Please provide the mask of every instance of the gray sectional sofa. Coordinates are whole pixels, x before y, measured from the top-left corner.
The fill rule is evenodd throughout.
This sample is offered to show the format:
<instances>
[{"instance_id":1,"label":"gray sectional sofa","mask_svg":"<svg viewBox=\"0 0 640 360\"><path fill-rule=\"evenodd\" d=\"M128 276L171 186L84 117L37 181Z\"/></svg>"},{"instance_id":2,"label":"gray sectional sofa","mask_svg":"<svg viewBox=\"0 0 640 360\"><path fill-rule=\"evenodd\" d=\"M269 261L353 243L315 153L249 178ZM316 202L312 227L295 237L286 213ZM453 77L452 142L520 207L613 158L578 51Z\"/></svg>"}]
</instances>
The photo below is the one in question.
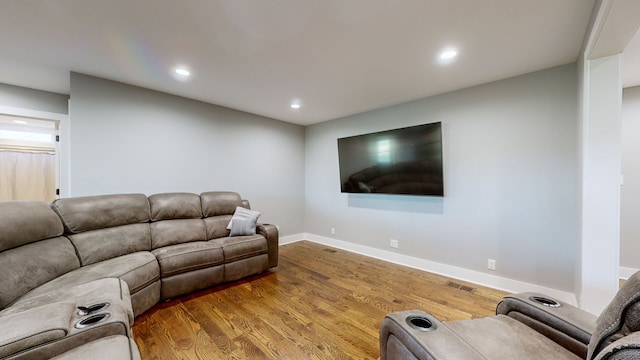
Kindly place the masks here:
<instances>
[{"instance_id":1,"label":"gray sectional sofa","mask_svg":"<svg viewBox=\"0 0 640 360\"><path fill-rule=\"evenodd\" d=\"M50 204L34 201L0 202L0 341L0 359L139 359L139 352L131 336L131 327L135 317L150 309L158 302L218 284L236 280L266 271L278 264L278 231L274 225L256 224L258 213L249 211L249 202L232 192L207 192L199 195L188 193L167 193L148 196L141 194L108 195L59 199Z\"/></svg>"}]
</instances>

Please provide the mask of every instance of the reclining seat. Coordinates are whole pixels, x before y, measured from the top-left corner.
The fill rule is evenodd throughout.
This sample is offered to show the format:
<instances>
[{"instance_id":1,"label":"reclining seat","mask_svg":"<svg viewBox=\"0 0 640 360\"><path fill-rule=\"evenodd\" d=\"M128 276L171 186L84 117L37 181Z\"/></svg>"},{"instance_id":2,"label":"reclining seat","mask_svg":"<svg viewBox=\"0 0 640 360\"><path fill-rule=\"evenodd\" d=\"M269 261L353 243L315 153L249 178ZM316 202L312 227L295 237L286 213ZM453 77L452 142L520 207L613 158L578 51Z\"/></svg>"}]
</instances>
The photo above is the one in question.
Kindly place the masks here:
<instances>
[{"instance_id":1,"label":"reclining seat","mask_svg":"<svg viewBox=\"0 0 640 360\"><path fill-rule=\"evenodd\" d=\"M208 242L220 247L224 255L224 282L234 281L255 274L261 273L269 268L268 247L267 239L263 236L256 234L248 236L230 236L230 232L227 226L237 207L248 207L248 203L244 203L239 194L232 192L207 192L200 194Z\"/></svg>"},{"instance_id":2,"label":"reclining seat","mask_svg":"<svg viewBox=\"0 0 640 360\"><path fill-rule=\"evenodd\" d=\"M640 359L640 272L633 275L618 292L612 301L597 319L592 315L573 306L540 294L528 293L509 295L498 304L495 316L476 319L447 322L441 322L425 312L414 310L388 314L380 325L380 359L485 359L555 359L621 360Z\"/></svg>"},{"instance_id":3,"label":"reclining seat","mask_svg":"<svg viewBox=\"0 0 640 360\"><path fill-rule=\"evenodd\" d=\"M0 202L0 273L0 310L6 308L23 295L53 279L80 267L73 245L63 234L63 226L60 220L46 203L37 201Z\"/></svg>"},{"instance_id":4,"label":"reclining seat","mask_svg":"<svg viewBox=\"0 0 640 360\"><path fill-rule=\"evenodd\" d=\"M129 341L130 325L134 320L127 284L115 278L96 280L70 287L51 286L56 280L79 270L80 264L74 247L69 239L63 236L63 224L47 203L36 201L0 201L0 294L0 359L47 359L79 346L94 348L92 343L109 336L121 338L122 348L111 347L111 351L137 352L135 345ZM86 313L78 312L82 307L91 311Z\"/></svg>"},{"instance_id":5,"label":"reclining seat","mask_svg":"<svg viewBox=\"0 0 640 360\"><path fill-rule=\"evenodd\" d=\"M224 256L221 246L207 242L205 224L202 218L202 209L199 195L188 193L164 193L148 196L151 212L151 234L152 252L156 257L160 266L161 278L161 300L166 300L184 294L209 287L224 281Z\"/></svg>"},{"instance_id":6,"label":"reclining seat","mask_svg":"<svg viewBox=\"0 0 640 360\"><path fill-rule=\"evenodd\" d=\"M93 280L114 277L125 281L129 287L134 316L137 316L155 305L160 299L160 274L158 262L151 252L150 217L149 203L145 194L119 194L57 199L51 204L51 208L56 212L64 224L65 234L74 245L82 267L48 283L46 287L40 287L38 293L50 291L58 287L67 287L85 283Z\"/></svg>"}]
</instances>

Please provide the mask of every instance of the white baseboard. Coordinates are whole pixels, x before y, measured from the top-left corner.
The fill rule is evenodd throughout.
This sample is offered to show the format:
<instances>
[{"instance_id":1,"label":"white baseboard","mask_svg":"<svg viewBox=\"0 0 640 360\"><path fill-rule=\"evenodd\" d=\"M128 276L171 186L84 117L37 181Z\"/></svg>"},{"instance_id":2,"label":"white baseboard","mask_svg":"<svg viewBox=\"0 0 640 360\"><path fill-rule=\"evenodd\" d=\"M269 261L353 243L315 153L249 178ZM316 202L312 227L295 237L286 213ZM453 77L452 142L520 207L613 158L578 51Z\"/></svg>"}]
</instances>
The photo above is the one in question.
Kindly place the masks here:
<instances>
[{"instance_id":1,"label":"white baseboard","mask_svg":"<svg viewBox=\"0 0 640 360\"><path fill-rule=\"evenodd\" d=\"M619 271L619 277L622 279L627 280L630 276L639 271L639 269L637 269L625 267L620 266Z\"/></svg>"},{"instance_id":2,"label":"white baseboard","mask_svg":"<svg viewBox=\"0 0 640 360\"><path fill-rule=\"evenodd\" d=\"M573 305L577 305L577 299L575 294L568 292L488 274L445 264L439 263L394 252L375 248L313 234L303 233L280 238L280 244L286 244L303 240L307 240L329 246L413 268L477 284L511 293L526 292L536 292L545 294L549 296Z\"/></svg>"},{"instance_id":3,"label":"white baseboard","mask_svg":"<svg viewBox=\"0 0 640 360\"><path fill-rule=\"evenodd\" d=\"M279 245L284 245L300 241L305 240L305 238L306 234L302 233L298 234L296 234L285 236L279 237Z\"/></svg>"}]
</instances>

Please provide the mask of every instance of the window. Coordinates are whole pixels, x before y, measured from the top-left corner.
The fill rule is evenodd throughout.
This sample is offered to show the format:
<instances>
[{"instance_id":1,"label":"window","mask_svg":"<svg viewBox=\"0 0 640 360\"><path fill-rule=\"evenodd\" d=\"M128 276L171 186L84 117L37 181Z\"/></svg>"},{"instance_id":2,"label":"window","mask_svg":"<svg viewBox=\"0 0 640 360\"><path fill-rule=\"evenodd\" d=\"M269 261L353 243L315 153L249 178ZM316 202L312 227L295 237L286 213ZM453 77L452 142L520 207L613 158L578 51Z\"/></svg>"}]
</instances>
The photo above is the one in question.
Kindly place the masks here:
<instances>
[{"instance_id":1,"label":"window","mask_svg":"<svg viewBox=\"0 0 640 360\"><path fill-rule=\"evenodd\" d=\"M56 131L58 121L36 119L5 115L0 115L0 200L40 200L48 202L55 198L57 185Z\"/></svg>"},{"instance_id":2,"label":"window","mask_svg":"<svg viewBox=\"0 0 640 360\"><path fill-rule=\"evenodd\" d=\"M17 116L0 115L0 148L7 149L13 149L27 151L55 151L55 141L56 127L57 123L53 121L16 117Z\"/></svg>"}]
</instances>

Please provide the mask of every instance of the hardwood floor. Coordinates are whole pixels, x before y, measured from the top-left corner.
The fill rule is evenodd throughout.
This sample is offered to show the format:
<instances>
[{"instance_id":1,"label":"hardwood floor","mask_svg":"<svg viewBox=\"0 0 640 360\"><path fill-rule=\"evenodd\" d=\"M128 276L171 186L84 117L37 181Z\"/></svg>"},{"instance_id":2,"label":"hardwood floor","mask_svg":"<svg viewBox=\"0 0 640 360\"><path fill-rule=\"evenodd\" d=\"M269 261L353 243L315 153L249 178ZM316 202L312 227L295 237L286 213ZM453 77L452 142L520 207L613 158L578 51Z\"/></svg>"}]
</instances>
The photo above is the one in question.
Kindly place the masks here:
<instances>
[{"instance_id":1,"label":"hardwood floor","mask_svg":"<svg viewBox=\"0 0 640 360\"><path fill-rule=\"evenodd\" d=\"M189 295L167 302L161 303L136 319L132 330L143 359L379 359L378 331L381 321L387 313L411 309L422 309L442 320L457 320L493 315L503 292L401 266L307 241L280 246L279 266L264 274Z\"/></svg>"}]
</instances>

